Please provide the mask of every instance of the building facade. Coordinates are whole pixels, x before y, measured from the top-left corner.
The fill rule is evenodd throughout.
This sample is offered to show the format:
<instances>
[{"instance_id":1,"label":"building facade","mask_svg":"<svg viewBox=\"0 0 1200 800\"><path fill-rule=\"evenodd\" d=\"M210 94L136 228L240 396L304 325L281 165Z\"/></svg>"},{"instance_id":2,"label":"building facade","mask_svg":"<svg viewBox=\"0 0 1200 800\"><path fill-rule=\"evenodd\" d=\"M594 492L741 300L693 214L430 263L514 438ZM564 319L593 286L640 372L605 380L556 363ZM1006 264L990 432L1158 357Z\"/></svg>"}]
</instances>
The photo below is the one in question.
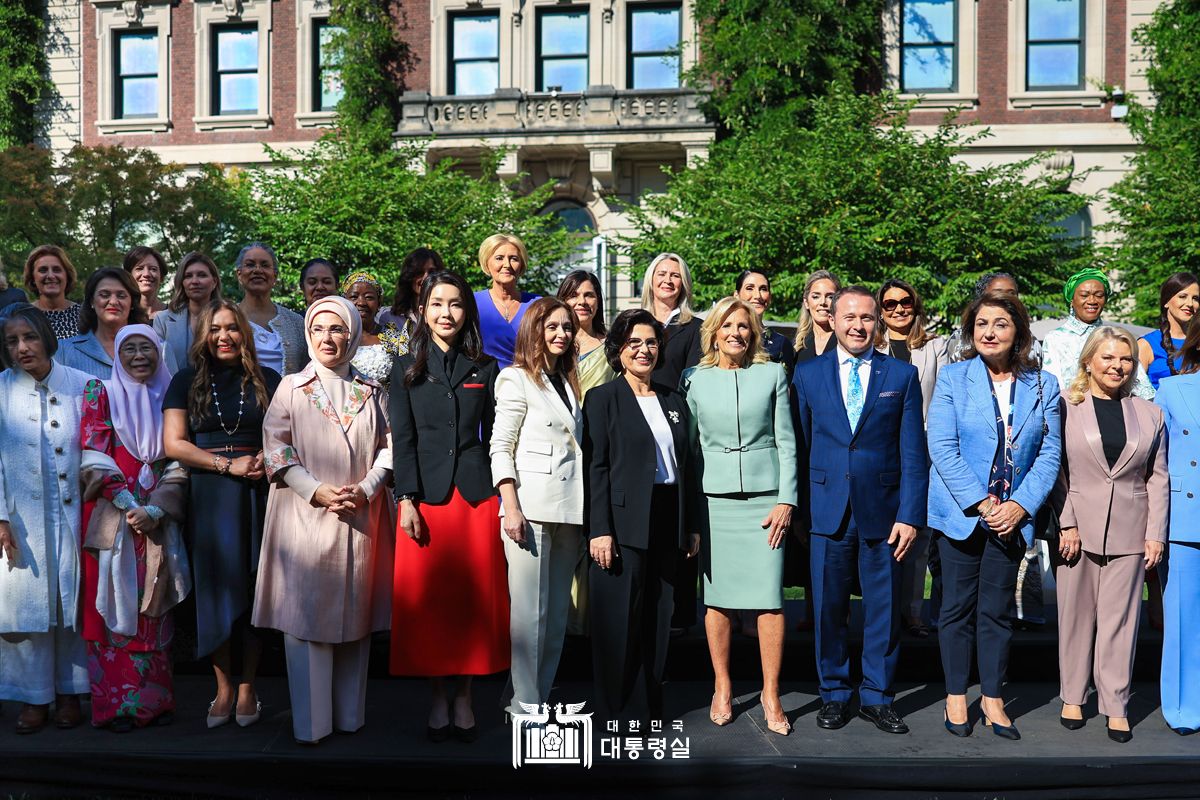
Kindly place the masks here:
<instances>
[{"instance_id":1,"label":"building facade","mask_svg":"<svg viewBox=\"0 0 1200 800\"><path fill-rule=\"evenodd\" d=\"M453 158L470 171L490 149L503 149L501 177L527 176L527 187L552 184L553 199L545 209L582 234L580 260L605 271L616 263L608 247L629 225L621 209L666 185L664 168L680 169L707 154L715 133L700 111L701 95L684 87L680 77L697 59L697 30L689 0L397 0L396 10L414 58L396 139L425 142L428 161ZM152 148L167 160L189 163L255 164L266 161L264 147L304 147L332 122L339 89L328 55L330 0L48 0L51 70L61 99L49 113L51 146L64 150L76 142ZM1131 36L1161 0L890 0L883 18L886 83L919 103L910 124L928 130L949 110L992 131L963 156L972 165L1010 161L1053 149L1053 168L1072 171L1070 190L1101 195L1125 173L1134 144L1122 122L1124 93L1145 91L1144 61ZM1067 226L1085 234L1109 219L1102 199ZM635 287L610 275L609 292L628 301Z\"/></svg>"}]
</instances>

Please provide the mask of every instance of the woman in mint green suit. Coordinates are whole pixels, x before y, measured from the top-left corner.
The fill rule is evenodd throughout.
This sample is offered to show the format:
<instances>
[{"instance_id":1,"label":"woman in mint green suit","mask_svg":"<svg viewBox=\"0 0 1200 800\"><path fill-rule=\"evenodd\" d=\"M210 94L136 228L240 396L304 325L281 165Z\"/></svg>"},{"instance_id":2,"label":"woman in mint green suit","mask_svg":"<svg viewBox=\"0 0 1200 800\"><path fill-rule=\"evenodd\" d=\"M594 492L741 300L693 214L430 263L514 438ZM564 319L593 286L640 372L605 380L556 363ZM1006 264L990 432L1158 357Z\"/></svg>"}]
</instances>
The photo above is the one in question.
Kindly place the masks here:
<instances>
[{"instance_id":1,"label":"woman in mint green suit","mask_svg":"<svg viewBox=\"0 0 1200 800\"><path fill-rule=\"evenodd\" d=\"M784 541L797 500L797 454L786 372L782 365L770 362L763 345L763 327L751 307L732 296L717 303L700 330L702 356L698 366L685 372L682 385L691 413L691 440L699 477L693 498L702 534L702 593L707 612L705 626L715 673L715 691L709 714L714 724L725 725L732 720L732 688L728 665L731 634L739 610L756 610L763 675L761 700L768 729L785 736L791 730L777 691L785 628L782 585Z\"/></svg>"}]
</instances>

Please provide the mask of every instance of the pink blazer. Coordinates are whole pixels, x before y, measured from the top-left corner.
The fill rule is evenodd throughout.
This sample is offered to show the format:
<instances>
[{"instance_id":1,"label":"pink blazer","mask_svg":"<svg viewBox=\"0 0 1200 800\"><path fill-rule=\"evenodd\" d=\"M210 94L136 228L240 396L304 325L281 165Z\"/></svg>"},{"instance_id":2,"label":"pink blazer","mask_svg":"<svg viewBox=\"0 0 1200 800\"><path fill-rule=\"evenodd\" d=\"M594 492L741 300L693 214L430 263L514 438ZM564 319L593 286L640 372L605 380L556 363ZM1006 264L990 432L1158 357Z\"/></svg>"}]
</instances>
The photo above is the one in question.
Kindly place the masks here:
<instances>
[{"instance_id":1,"label":"pink blazer","mask_svg":"<svg viewBox=\"0 0 1200 800\"><path fill-rule=\"evenodd\" d=\"M1064 450L1059 477L1051 500L1062 528L1078 528L1083 550L1093 554L1111 556L1143 553L1145 540L1166 541L1170 491L1162 410L1152 403L1133 396L1122 399L1127 444L1111 471L1103 451L1100 431L1091 397L1087 396L1079 405L1063 401Z\"/></svg>"}]
</instances>

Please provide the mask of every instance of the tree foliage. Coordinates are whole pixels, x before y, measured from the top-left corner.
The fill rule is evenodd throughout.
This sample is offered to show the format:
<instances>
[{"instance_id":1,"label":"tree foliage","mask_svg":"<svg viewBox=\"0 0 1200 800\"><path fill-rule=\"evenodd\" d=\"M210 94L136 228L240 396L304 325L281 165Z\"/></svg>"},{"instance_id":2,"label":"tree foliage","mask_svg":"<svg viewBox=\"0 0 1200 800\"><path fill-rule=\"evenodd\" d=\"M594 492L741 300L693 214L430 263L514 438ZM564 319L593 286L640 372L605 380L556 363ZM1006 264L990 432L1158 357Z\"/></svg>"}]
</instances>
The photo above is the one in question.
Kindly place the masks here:
<instances>
[{"instance_id":1,"label":"tree foliage","mask_svg":"<svg viewBox=\"0 0 1200 800\"><path fill-rule=\"evenodd\" d=\"M970 169L957 157L970 140L987 135L945 122L927 137L905 127L910 106L899 104L892 95L859 95L840 89L812 103L812 126L768 125L716 145L709 162L675 174L666 194L647 197L642 207L629 209L638 235L626 243L636 264L645 265L656 252L676 251L689 262L702 306L730 292L737 272L753 266L774 272L772 316L794 320L807 273L828 268L847 282L876 286L889 277L903 278L916 286L931 313L949 321L968 301L975 279L984 272L1006 269L1019 275L1029 305L1060 308L1062 280L1092 255L1086 242L1066 238L1054 223L1078 211L1091 198L1062 191L1062 181L1051 174L1029 179L1041 159Z\"/></svg>"},{"instance_id":2,"label":"tree foliage","mask_svg":"<svg viewBox=\"0 0 1200 800\"><path fill-rule=\"evenodd\" d=\"M0 254L14 279L29 249L47 242L65 247L83 277L102 266L119 264L128 248L141 244L157 247L172 263L191 250L200 250L220 259L231 258L230 251L247 224L239 214L244 206L236 175L228 178L218 166L206 166L191 174L178 164L165 164L149 150L117 147L75 147L57 163L51 151L31 145L0 150Z\"/></svg>"},{"instance_id":3,"label":"tree foliage","mask_svg":"<svg viewBox=\"0 0 1200 800\"><path fill-rule=\"evenodd\" d=\"M1132 162L1133 170L1112 189L1110 202L1118 220L1109 227L1120 234L1109 264L1125 276L1136 276L1136 280L1126 280L1133 288L1136 301L1134 322L1157 324L1159 286L1169 274L1179 271L1200 272L1200 67L1200 0L1176 0L1159 6L1149 23L1134 32L1135 41L1148 50L1150 61L1146 75L1157 103L1152 107L1133 101L1128 118L1129 128L1141 145Z\"/></svg>"},{"instance_id":4,"label":"tree foliage","mask_svg":"<svg viewBox=\"0 0 1200 800\"><path fill-rule=\"evenodd\" d=\"M331 42L333 57L338 63L344 94L337 107L339 126L345 135L359 138L365 146L375 150L388 149L398 123L406 76L414 64L414 57L403 36L406 29L404 5L396 0L335 0L330 21L340 29Z\"/></svg>"},{"instance_id":5,"label":"tree foliage","mask_svg":"<svg viewBox=\"0 0 1200 800\"><path fill-rule=\"evenodd\" d=\"M343 269L370 269L386 285L393 285L406 252L423 245L440 251L448 267L465 275L477 288L486 283L477 261L478 246L489 234L504 232L520 236L528 246L531 264L522 284L531 291L549 288L557 266L576 245L553 217L538 214L550 195L549 185L524 196L496 178L499 153L484 161L480 177L469 175L446 160L420 170L425 157L422 143L405 144L394 150L375 151L344 137L328 136L308 152L275 153L272 165L249 172L244 217L254 220L252 235L273 245L281 260L281 283L295 287L302 262L316 256L327 257Z\"/></svg>"},{"instance_id":6,"label":"tree foliage","mask_svg":"<svg viewBox=\"0 0 1200 800\"><path fill-rule=\"evenodd\" d=\"M52 90L45 51L45 27L39 13L42 3L37 0L4 0L0 5L0 148L32 142L41 131L41 125L35 112L38 105Z\"/></svg>"},{"instance_id":7,"label":"tree foliage","mask_svg":"<svg viewBox=\"0 0 1200 800\"><path fill-rule=\"evenodd\" d=\"M803 121L809 119L811 98L823 96L831 83L844 82L867 88L879 73L879 57L883 50L881 23L884 0L695 0L695 16L699 20L700 61L688 76L693 84L712 89L707 111L725 129L735 133L757 125L764 117L783 116Z\"/></svg>"}]
</instances>

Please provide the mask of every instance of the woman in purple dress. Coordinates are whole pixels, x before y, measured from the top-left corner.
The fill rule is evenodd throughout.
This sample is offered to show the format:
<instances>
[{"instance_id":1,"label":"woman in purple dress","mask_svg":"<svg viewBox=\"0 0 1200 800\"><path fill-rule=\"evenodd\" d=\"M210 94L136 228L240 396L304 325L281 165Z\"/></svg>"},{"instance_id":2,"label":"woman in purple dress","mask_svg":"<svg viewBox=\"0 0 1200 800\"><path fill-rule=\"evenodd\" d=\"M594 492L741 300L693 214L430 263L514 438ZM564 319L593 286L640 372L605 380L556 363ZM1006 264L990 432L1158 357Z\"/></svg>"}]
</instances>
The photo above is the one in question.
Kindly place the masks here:
<instances>
[{"instance_id":1,"label":"woman in purple dress","mask_svg":"<svg viewBox=\"0 0 1200 800\"><path fill-rule=\"evenodd\" d=\"M492 281L490 288L473 293L479 312L484 352L498 361L501 369L512 364L518 328L526 309L533 300L540 299L538 295L522 292L517 287L518 280L528 267L527 249L519 238L506 234L495 234L484 240L479 249L479 265Z\"/></svg>"}]
</instances>

